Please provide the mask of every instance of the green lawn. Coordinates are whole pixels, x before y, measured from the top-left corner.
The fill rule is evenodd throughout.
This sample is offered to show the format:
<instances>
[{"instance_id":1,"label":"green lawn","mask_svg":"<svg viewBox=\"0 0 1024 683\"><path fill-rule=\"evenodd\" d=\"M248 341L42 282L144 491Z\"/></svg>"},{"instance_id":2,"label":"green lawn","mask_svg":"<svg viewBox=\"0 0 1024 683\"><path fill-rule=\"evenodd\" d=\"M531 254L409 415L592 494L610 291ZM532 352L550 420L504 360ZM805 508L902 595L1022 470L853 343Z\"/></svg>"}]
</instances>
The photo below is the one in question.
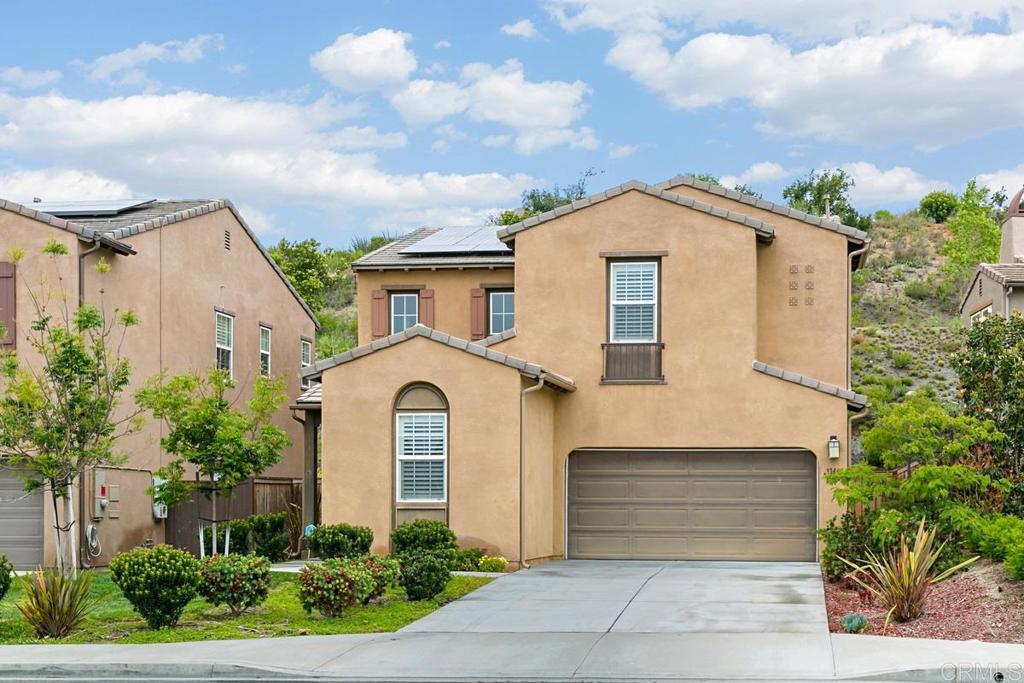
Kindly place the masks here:
<instances>
[{"instance_id":1,"label":"green lawn","mask_svg":"<svg viewBox=\"0 0 1024 683\"><path fill-rule=\"evenodd\" d=\"M454 576L442 594L430 601L408 601L401 589L389 590L380 604L349 608L341 618L325 618L316 613L307 616L299 602L297 574L273 573L269 598L263 605L239 617L231 617L226 607L214 607L199 597L189 604L176 627L157 631L150 630L113 583L108 572L98 571L91 591L105 599L86 621L83 627L63 640L38 640L15 606L23 595L17 578L8 595L0 603L0 644L34 643L151 643L202 640L394 631L430 613L442 605L465 595L489 582L490 578Z\"/></svg>"}]
</instances>

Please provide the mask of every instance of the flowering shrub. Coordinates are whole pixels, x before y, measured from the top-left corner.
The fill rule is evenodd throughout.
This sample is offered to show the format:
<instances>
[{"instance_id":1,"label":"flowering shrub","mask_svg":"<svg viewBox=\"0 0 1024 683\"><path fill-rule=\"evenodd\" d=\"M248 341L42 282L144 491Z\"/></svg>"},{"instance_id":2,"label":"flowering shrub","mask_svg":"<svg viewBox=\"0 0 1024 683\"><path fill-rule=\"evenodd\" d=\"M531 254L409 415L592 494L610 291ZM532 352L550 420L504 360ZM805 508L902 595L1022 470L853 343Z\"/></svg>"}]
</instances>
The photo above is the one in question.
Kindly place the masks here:
<instances>
[{"instance_id":1,"label":"flowering shrub","mask_svg":"<svg viewBox=\"0 0 1024 683\"><path fill-rule=\"evenodd\" d=\"M355 605L368 599L375 589L376 584L373 576L362 559L330 559L318 564L308 564L301 572L299 577L300 591L300 601L307 614L315 609L328 618L341 616L345 608Z\"/></svg>"},{"instance_id":2,"label":"flowering shrub","mask_svg":"<svg viewBox=\"0 0 1024 683\"><path fill-rule=\"evenodd\" d=\"M373 591L362 600L364 604L383 595L388 586L398 584L400 572L398 561L391 557L376 555L368 555L363 560L374 581Z\"/></svg>"},{"instance_id":3,"label":"flowering shrub","mask_svg":"<svg viewBox=\"0 0 1024 683\"><path fill-rule=\"evenodd\" d=\"M233 615L239 615L251 607L262 604L269 596L271 563L267 558L256 555L242 555L234 554L225 556L217 555L206 558L201 564L200 573L202 578L199 588L200 595L215 606L226 604Z\"/></svg>"},{"instance_id":4,"label":"flowering shrub","mask_svg":"<svg viewBox=\"0 0 1024 683\"><path fill-rule=\"evenodd\" d=\"M159 545L151 549L140 548L118 554L109 564L113 580L134 608L146 621L151 628L157 629L176 624L187 604L195 597L200 578L198 561L189 553L166 545Z\"/></svg>"},{"instance_id":5,"label":"flowering shrub","mask_svg":"<svg viewBox=\"0 0 1024 683\"><path fill-rule=\"evenodd\" d=\"M480 561L478 565L480 571L487 572L505 572L508 566L508 561L506 558L499 556L484 556Z\"/></svg>"},{"instance_id":6,"label":"flowering shrub","mask_svg":"<svg viewBox=\"0 0 1024 683\"><path fill-rule=\"evenodd\" d=\"M452 571L477 571L481 560L485 557L484 551L479 548L469 548L465 549L461 549L456 552L456 557L455 561L451 567Z\"/></svg>"}]
</instances>

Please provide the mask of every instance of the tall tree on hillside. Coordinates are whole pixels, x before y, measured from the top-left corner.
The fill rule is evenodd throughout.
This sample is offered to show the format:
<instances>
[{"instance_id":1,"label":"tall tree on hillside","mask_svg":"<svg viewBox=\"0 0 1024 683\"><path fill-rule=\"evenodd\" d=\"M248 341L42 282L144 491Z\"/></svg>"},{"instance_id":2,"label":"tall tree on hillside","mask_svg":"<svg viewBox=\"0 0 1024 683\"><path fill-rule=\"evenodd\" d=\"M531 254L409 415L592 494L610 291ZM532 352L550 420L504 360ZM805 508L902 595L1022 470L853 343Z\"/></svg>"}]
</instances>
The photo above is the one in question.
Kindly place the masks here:
<instances>
[{"instance_id":1,"label":"tall tree on hillside","mask_svg":"<svg viewBox=\"0 0 1024 683\"><path fill-rule=\"evenodd\" d=\"M708 173L689 173L688 175L692 178L716 185L724 186L719 177ZM738 183L733 185L733 190L740 193L760 198L762 198L762 194L758 192L744 183Z\"/></svg>"},{"instance_id":2,"label":"tall tree on hillside","mask_svg":"<svg viewBox=\"0 0 1024 683\"><path fill-rule=\"evenodd\" d=\"M291 242L283 238L278 244L270 248L269 252L271 256L285 274L289 281L314 312L319 312L324 306L324 292L334 284L337 275L331 272L328 257L318 241L313 239Z\"/></svg>"},{"instance_id":3,"label":"tall tree on hillside","mask_svg":"<svg viewBox=\"0 0 1024 683\"><path fill-rule=\"evenodd\" d=\"M96 467L118 465L124 460L113 452L117 440L141 427L140 411L121 412L121 396L129 384L132 369L129 360L120 354L128 329L138 324L138 318L132 310L107 312L101 288L98 305L83 304L76 307L61 279L59 261L71 258L65 245L51 240L43 250L55 267L56 281L39 289L27 288L36 319L18 328L28 333L19 338L39 360L38 368L19 356L18 352L0 353L0 463L20 473L27 491L48 492L51 504L57 567L66 574L77 570L77 531L74 498L74 481ZM25 256L22 250L12 250L10 257L16 265ZM101 276L109 270L109 265L102 259L95 268Z\"/></svg>"},{"instance_id":4,"label":"tall tree on hillside","mask_svg":"<svg viewBox=\"0 0 1024 683\"><path fill-rule=\"evenodd\" d=\"M942 254L948 258L944 267L948 274L958 279L965 279L978 263L997 261L1000 253L1001 235L1000 227L994 218L1000 209L994 204L991 191L972 180L968 184L964 192L958 199L954 216L946 224L952 236L942 248Z\"/></svg>"},{"instance_id":5,"label":"tall tree on hillside","mask_svg":"<svg viewBox=\"0 0 1024 683\"><path fill-rule=\"evenodd\" d=\"M843 223L864 230L870 228L871 220L869 216L859 214L851 204L850 192L855 185L854 179L843 169L826 169L821 171L813 170L806 176L795 180L783 190L783 195L790 207L812 214L823 216L827 213L838 216Z\"/></svg>"},{"instance_id":6,"label":"tall tree on hillside","mask_svg":"<svg viewBox=\"0 0 1024 683\"><path fill-rule=\"evenodd\" d=\"M550 211L558 207L587 197L587 181L601 172L593 168L587 168L576 182L564 187L556 185L549 189L535 188L523 192L521 200L521 208L506 210L495 216L490 217L489 221L493 224L500 225L509 225L517 223L529 217Z\"/></svg>"}]
</instances>

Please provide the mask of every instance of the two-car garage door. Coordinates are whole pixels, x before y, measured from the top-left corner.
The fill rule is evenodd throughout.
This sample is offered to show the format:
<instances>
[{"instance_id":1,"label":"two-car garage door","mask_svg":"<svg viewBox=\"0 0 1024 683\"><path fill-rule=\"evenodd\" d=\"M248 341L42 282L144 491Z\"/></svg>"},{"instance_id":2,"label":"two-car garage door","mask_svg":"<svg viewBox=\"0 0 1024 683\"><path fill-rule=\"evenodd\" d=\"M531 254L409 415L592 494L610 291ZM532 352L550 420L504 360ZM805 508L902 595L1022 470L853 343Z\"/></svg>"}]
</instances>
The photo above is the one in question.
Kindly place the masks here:
<instances>
[{"instance_id":1,"label":"two-car garage door","mask_svg":"<svg viewBox=\"0 0 1024 683\"><path fill-rule=\"evenodd\" d=\"M748 450L660 451L577 451L570 456L568 474L568 557L582 559L776 560L811 561L815 560L816 497L816 463L813 455L805 451Z\"/></svg>"}]
</instances>

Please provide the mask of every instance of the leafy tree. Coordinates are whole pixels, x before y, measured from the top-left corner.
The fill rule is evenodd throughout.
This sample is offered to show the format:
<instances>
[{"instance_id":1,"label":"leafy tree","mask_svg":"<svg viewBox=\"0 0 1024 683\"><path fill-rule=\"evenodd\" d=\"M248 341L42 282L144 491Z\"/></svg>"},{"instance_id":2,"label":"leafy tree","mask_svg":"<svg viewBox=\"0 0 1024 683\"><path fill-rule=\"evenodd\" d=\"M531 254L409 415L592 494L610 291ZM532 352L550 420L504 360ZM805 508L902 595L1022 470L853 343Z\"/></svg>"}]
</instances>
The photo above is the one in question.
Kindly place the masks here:
<instances>
[{"instance_id":1,"label":"leafy tree","mask_svg":"<svg viewBox=\"0 0 1024 683\"><path fill-rule=\"evenodd\" d=\"M712 184L723 186L721 180L715 175L707 173L689 173L688 175L694 179L703 181ZM762 194L754 190L744 183L734 185L732 189L741 193L761 198Z\"/></svg>"},{"instance_id":2,"label":"leafy tree","mask_svg":"<svg viewBox=\"0 0 1024 683\"><path fill-rule=\"evenodd\" d=\"M790 207L809 213L823 216L828 212L839 217L843 223L864 230L870 229L871 221L869 216L859 214L851 204L850 191L855 185L854 179L843 169L826 169L822 171L813 170L805 177L797 179L783 190L783 197L787 200Z\"/></svg>"},{"instance_id":3,"label":"leafy tree","mask_svg":"<svg viewBox=\"0 0 1024 683\"><path fill-rule=\"evenodd\" d=\"M953 366L959 377L961 398L966 414L981 419L991 419L1006 438L996 453L996 464L1007 476L1020 477L1024 461L1024 364L1024 318L1015 312L1008 320L998 316L992 316L971 326L963 349L953 357Z\"/></svg>"},{"instance_id":4,"label":"leafy tree","mask_svg":"<svg viewBox=\"0 0 1024 683\"><path fill-rule=\"evenodd\" d=\"M993 198L989 189L979 185L972 179L958 200L955 215L948 221L947 226L952 235L942 248L942 254L948 258L944 266L948 274L956 278L965 279L974 267L980 262L994 262L998 260L1000 251L1001 234L999 225L993 217L999 210L993 202Z\"/></svg>"},{"instance_id":5,"label":"leafy tree","mask_svg":"<svg viewBox=\"0 0 1024 683\"><path fill-rule=\"evenodd\" d=\"M934 191L924 196L921 200L919 210L924 215L935 223L946 223L949 218L956 210L958 202L957 198L953 193L946 191Z\"/></svg>"},{"instance_id":6,"label":"leafy tree","mask_svg":"<svg viewBox=\"0 0 1024 683\"><path fill-rule=\"evenodd\" d=\"M324 292L333 285L338 275L331 271L327 254L322 250L319 242L313 239L291 242L283 239L269 250L271 256L285 274L288 279L314 312L318 312L324 308Z\"/></svg>"},{"instance_id":7,"label":"leafy tree","mask_svg":"<svg viewBox=\"0 0 1024 683\"><path fill-rule=\"evenodd\" d=\"M556 185L549 189L535 188L522 192L521 208L506 210L495 216L490 217L489 222L496 225L512 225L530 217L544 213L574 201L586 198L587 194L586 188L589 179L596 176L599 172L592 167L584 171L576 182L564 187Z\"/></svg>"},{"instance_id":8,"label":"leafy tree","mask_svg":"<svg viewBox=\"0 0 1024 683\"><path fill-rule=\"evenodd\" d=\"M24 340L39 359L42 367L35 367L11 351L0 355L0 461L22 473L25 490L48 492L52 506L58 569L67 574L77 570L74 480L97 467L119 464L124 459L113 452L117 440L142 426L138 411L121 412L121 396L130 382L131 364L120 352L128 330L140 322L132 310L106 312L102 288L98 305L86 304L74 307L60 278L58 261L71 257L63 244L51 240L43 249L56 269L58 282L56 294L28 289L35 317ZM109 270L109 265L102 259L94 268L101 276ZM22 250L12 250L10 257L16 263L25 256ZM63 501L63 519L58 509Z\"/></svg>"},{"instance_id":9,"label":"leafy tree","mask_svg":"<svg viewBox=\"0 0 1024 683\"><path fill-rule=\"evenodd\" d=\"M206 375L182 374L165 381L163 376L154 377L137 393L136 402L166 424L168 432L161 440L162 447L174 457L155 473L165 480L153 493L156 500L170 506L188 499L195 490L213 500L213 516L215 521L217 496L231 496L236 486L249 477L258 475L279 461L283 450L292 443L286 433L272 422L273 415L287 399L283 380L260 377L253 383L253 392L245 411L235 409L227 394L236 386L225 371L212 370ZM199 479L190 479L186 473L189 465L197 471ZM217 528L213 521L213 553L216 554Z\"/></svg>"},{"instance_id":10,"label":"leafy tree","mask_svg":"<svg viewBox=\"0 0 1024 683\"><path fill-rule=\"evenodd\" d=\"M950 464L961 463L971 459L973 451L988 452L990 445L1001 443L1004 438L991 420L965 415L954 415L934 399L919 395L914 395L888 409L873 426L862 434L862 446L869 459L891 469L916 463L921 464Z\"/></svg>"}]
</instances>

